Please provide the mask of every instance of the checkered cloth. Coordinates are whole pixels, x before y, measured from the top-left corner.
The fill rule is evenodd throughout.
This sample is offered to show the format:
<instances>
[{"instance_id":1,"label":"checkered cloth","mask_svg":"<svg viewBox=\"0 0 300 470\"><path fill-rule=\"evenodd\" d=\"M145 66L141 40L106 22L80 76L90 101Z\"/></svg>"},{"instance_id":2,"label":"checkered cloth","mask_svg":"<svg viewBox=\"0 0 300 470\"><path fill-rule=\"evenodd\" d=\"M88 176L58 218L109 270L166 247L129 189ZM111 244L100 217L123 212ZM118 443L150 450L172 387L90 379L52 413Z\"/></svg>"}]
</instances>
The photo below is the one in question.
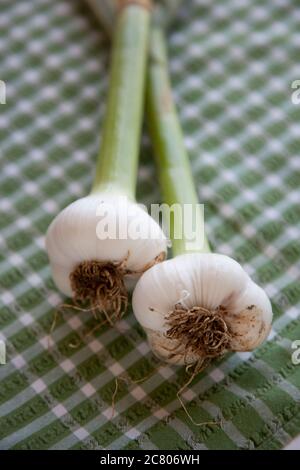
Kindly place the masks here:
<instances>
[{"instance_id":1,"label":"checkered cloth","mask_svg":"<svg viewBox=\"0 0 300 470\"><path fill-rule=\"evenodd\" d=\"M72 201L88 193L92 180L107 89L108 45L94 16L81 0L29 0L25 2L2 0L0 20L0 79L6 83L7 104L0 104L0 144L1 148L0 195L0 276L1 298L0 316L1 338L6 340L7 364L0 366L0 448L29 449L276 449L281 448L300 431L300 366L292 363L292 342L300 338L300 269L299 191L300 179L300 105L291 103L292 81L300 79L299 50L300 12L292 0L226 0L221 3L208 0L194 0L186 3L171 28L168 37L174 93L185 135L201 202L205 203L207 232L214 249L237 259L254 279L265 288L272 301L275 319L269 341L253 353L231 354L216 362L196 378L183 395L189 412L197 422L214 421L218 423L196 426L187 417L175 394L186 379L184 369L161 365L151 354L144 335L130 311L115 329L104 326L92 332L97 323L92 314L65 308L53 323L54 313L60 304L67 301L54 287L44 246L44 236L50 222L59 211ZM149 140L143 137L137 199L147 204L160 201ZM121 375L128 381L120 380L117 392L114 378ZM115 411L113 416L112 399L115 390Z\"/></svg>"}]
</instances>

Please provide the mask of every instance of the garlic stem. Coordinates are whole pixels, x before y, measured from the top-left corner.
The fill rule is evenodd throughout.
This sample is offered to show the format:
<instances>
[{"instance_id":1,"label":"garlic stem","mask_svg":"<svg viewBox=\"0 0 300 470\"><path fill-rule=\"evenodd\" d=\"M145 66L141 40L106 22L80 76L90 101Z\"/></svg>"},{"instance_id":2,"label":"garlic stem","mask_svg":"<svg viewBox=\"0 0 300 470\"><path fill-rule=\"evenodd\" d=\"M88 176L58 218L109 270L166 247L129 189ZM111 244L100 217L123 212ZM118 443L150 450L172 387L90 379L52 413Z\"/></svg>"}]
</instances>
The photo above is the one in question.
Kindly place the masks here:
<instances>
[{"instance_id":1,"label":"garlic stem","mask_svg":"<svg viewBox=\"0 0 300 470\"><path fill-rule=\"evenodd\" d=\"M139 144L141 129L148 39L149 21L149 10L144 6L136 4L130 4L122 8L117 16L114 35L108 99L100 150L97 162L96 173L91 193L96 193L106 191L121 192L134 200L135 193Z\"/></svg>"},{"instance_id":2,"label":"garlic stem","mask_svg":"<svg viewBox=\"0 0 300 470\"><path fill-rule=\"evenodd\" d=\"M166 22L165 18L170 18L178 6L175 1L162 8L160 4L155 6L150 31L149 45L150 51L149 65L147 69L146 110L147 123L150 129L158 164L160 182L164 195L164 201L170 206L175 203L179 203L182 208L184 204L191 204L195 207L198 201L182 133L172 96L169 75L166 49L163 31L160 24ZM114 19L116 12L116 4L110 0L87 0L92 9L107 32L111 36ZM181 254L191 250L186 248L189 241L183 237L179 239L174 237L174 233L181 233L181 219L172 217L170 221L170 236L174 255ZM193 232L201 232L204 226L204 220L197 220L198 226L195 226L195 222L192 217L190 221L185 220L187 226L191 226ZM202 252L210 252L210 247L205 237L204 242L195 247L193 251ZM189 213L184 215L189 218Z\"/></svg>"},{"instance_id":3,"label":"garlic stem","mask_svg":"<svg viewBox=\"0 0 300 470\"><path fill-rule=\"evenodd\" d=\"M157 26L153 25L150 34L150 56L147 77L147 96L146 100L147 112L147 123L149 127L154 148L160 182L165 202L170 206L177 203L181 205L188 204L197 205L198 199L191 171L182 133L172 95L168 69L168 63L163 31ZM180 218L173 218L171 226L170 237L172 241L172 249L175 256L192 250L186 248L188 241L184 236L180 239L175 239L176 223L181 223ZM204 243L196 247L194 251L205 253L211 251L206 237ZM203 216L194 230L202 231L204 222ZM191 225L195 223L192 219Z\"/></svg>"}]
</instances>

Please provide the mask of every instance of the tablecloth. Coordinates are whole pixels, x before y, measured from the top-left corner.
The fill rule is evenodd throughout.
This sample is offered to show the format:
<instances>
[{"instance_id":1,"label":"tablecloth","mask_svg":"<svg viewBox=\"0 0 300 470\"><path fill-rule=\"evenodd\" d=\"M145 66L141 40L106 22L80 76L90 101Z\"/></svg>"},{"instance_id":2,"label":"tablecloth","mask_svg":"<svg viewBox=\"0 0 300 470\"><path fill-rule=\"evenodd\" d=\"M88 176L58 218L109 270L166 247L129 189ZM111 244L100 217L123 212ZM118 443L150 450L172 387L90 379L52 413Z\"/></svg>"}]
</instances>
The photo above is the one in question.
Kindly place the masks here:
<instances>
[{"instance_id":1,"label":"tablecloth","mask_svg":"<svg viewBox=\"0 0 300 470\"><path fill-rule=\"evenodd\" d=\"M63 207L89 192L101 137L100 130L104 112L108 78L109 45L94 16L80 0L2 0L0 20L0 78L6 89L6 104L0 104L0 285L1 289L0 338L5 341L7 353L6 365L0 365L0 448L9 449L281 449L300 431L300 365L292 361L293 341L300 339L300 226L299 186L300 182L300 109L292 83L299 79L300 9L293 0L226 0L222 1L192 0L184 3L168 33L170 68L176 101L201 203L205 204L206 230L214 250L236 258L271 297L274 313L273 327L268 341L252 353L228 354L196 377L182 396L195 422L213 422L198 427L190 421L175 395L186 379L185 369L161 365L151 354L144 335L130 310L114 329L104 326L93 332L96 322L92 314L58 307L68 301L57 290L52 280L44 244L44 236L50 222ZM145 130L142 144L137 198L146 205L161 200L154 167L151 146ZM113 411L112 400L118 375L128 379L119 381Z\"/></svg>"}]
</instances>

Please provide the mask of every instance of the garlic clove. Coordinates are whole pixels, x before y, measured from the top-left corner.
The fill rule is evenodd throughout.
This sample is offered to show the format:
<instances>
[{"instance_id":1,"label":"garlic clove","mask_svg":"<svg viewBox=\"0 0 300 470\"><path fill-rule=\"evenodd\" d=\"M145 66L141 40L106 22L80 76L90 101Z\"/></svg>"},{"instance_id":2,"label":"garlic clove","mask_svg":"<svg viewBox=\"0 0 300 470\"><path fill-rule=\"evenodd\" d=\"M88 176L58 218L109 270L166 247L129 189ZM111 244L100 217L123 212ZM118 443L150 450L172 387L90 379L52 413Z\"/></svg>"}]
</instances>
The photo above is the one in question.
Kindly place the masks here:
<instances>
[{"instance_id":1,"label":"garlic clove","mask_svg":"<svg viewBox=\"0 0 300 470\"><path fill-rule=\"evenodd\" d=\"M63 294L69 297L72 297L73 293L72 292L71 285L69 279L70 272L69 269L64 267L59 264L50 262L50 266L53 279L55 283L55 284Z\"/></svg>"},{"instance_id":2,"label":"garlic clove","mask_svg":"<svg viewBox=\"0 0 300 470\"><path fill-rule=\"evenodd\" d=\"M269 333L271 328L272 316L272 308L271 303L264 290L249 279L245 289L230 305L226 317L226 321L232 334L231 345L231 349L237 351L250 351L254 349L265 340Z\"/></svg>"},{"instance_id":3,"label":"garlic clove","mask_svg":"<svg viewBox=\"0 0 300 470\"><path fill-rule=\"evenodd\" d=\"M174 365L185 365L192 364L198 361L199 357L195 354L191 353L185 354L184 348L180 347L179 343L166 337L164 333L163 333L148 329L145 330L149 344L154 354L160 359Z\"/></svg>"},{"instance_id":4,"label":"garlic clove","mask_svg":"<svg viewBox=\"0 0 300 470\"><path fill-rule=\"evenodd\" d=\"M238 262L225 255L213 253L201 254L192 257L191 267L195 281L194 298L195 305L200 305L208 309L215 309L220 305L226 305L229 300L239 295L247 282L248 276ZM189 307L195 306L190 303Z\"/></svg>"}]
</instances>

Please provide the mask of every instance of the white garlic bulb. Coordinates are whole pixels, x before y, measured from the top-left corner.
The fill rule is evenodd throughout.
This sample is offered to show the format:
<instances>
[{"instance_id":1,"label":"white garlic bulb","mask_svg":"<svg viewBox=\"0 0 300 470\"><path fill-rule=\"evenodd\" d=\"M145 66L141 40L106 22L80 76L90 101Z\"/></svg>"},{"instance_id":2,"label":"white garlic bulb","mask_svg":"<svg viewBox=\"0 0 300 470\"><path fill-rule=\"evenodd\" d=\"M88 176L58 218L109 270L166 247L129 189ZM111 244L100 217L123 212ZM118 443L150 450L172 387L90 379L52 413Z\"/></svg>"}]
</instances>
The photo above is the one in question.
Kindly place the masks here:
<instances>
[{"instance_id":1,"label":"white garlic bulb","mask_svg":"<svg viewBox=\"0 0 300 470\"><path fill-rule=\"evenodd\" d=\"M154 266L144 273L136 285L133 296L133 308L135 316L146 332L154 353L169 363L180 364L190 364L204 359L218 356L229 350L236 351L249 351L257 347L267 336L270 330L272 318L272 307L266 293L254 282L237 262L225 255L209 253L183 254Z\"/></svg>"},{"instance_id":2,"label":"white garlic bulb","mask_svg":"<svg viewBox=\"0 0 300 470\"><path fill-rule=\"evenodd\" d=\"M108 193L104 192L87 196L75 201L63 210L53 221L49 227L46 238L46 246L50 261L53 278L58 288L67 296L76 296L76 289L79 298L93 296L98 287L97 278L104 282L101 289L115 290L114 279L114 270L118 271L119 283L123 296L125 292L123 282L130 278L136 281L143 271L155 263L164 259L167 247L167 240L158 224L147 213L144 209L135 202L122 195ZM85 268L76 279L72 276L81 265ZM81 282L83 287L87 287L88 291L77 289L76 283ZM100 278L104 272L106 279ZM111 305L113 311L116 305ZM105 271L108 265L109 270Z\"/></svg>"}]
</instances>

